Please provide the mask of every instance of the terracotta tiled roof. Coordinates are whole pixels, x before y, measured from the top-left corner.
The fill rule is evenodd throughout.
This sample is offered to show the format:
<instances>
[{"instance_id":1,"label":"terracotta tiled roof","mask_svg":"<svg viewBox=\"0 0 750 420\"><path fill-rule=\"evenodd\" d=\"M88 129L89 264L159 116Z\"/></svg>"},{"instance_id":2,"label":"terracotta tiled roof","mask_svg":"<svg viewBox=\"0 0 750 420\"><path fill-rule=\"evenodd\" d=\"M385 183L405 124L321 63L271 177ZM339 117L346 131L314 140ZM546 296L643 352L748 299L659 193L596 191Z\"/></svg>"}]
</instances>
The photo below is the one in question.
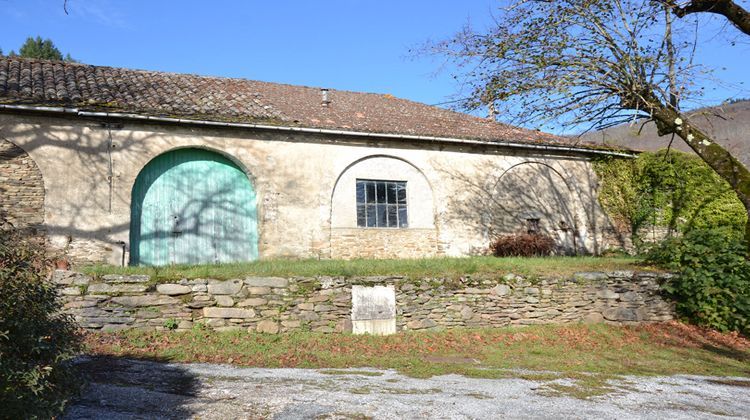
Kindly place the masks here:
<instances>
[{"instance_id":1,"label":"terracotta tiled roof","mask_svg":"<svg viewBox=\"0 0 750 420\"><path fill-rule=\"evenodd\" d=\"M321 104L321 90L317 88L238 79L136 70L53 61L0 57L0 104L15 104L75 107L79 109L129 113L203 120L260 123L364 132L460 138L480 140L569 145L578 142L541 132L523 129L428 105L383 94L364 93L330 89L328 96L330 102L327 107Z\"/></svg>"}]
</instances>

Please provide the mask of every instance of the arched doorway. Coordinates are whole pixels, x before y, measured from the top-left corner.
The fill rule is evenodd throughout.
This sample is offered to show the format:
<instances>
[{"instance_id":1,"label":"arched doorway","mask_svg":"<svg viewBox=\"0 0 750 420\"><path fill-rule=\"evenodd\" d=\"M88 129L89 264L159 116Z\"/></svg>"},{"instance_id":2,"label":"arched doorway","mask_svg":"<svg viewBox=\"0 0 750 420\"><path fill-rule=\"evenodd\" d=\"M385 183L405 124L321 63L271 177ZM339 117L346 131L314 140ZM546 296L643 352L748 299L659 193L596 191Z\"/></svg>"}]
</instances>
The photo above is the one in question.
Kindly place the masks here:
<instances>
[{"instance_id":1,"label":"arched doorway","mask_svg":"<svg viewBox=\"0 0 750 420\"><path fill-rule=\"evenodd\" d=\"M217 153L201 149L189 148L175 150L158 156L146 165L137 177L132 193L131 212L131 264L153 265L219 263L256 260L258 256L257 245L258 241L256 195L253 186L244 171L227 158Z\"/></svg>"}]
</instances>

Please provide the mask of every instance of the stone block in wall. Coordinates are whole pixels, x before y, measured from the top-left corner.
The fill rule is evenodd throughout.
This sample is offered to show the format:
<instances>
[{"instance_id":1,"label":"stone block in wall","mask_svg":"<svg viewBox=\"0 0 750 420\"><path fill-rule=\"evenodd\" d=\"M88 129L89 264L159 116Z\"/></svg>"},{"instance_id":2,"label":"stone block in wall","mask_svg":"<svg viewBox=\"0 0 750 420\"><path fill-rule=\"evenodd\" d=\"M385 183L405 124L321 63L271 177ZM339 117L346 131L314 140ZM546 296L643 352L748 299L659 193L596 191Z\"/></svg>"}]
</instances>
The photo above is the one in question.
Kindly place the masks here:
<instances>
[{"instance_id":1,"label":"stone block in wall","mask_svg":"<svg viewBox=\"0 0 750 420\"><path fill-rule=\"evenodd\" d=\"M500 284L491 289L491 293L497 296L505 296L511 293L511 289L508 285L502 284Z\"/></svg>"},{"instance_id":2,"label":"stone block in wall","mask_svg":"<svg viewBox=\"0 0 750 420\"><path fill-rule=\"evenodd\" d=\"M259 322L255 329L255 331L262 333L272 334L276 334L280 331L279 325L277 322L269 320L264 320Z\"/></svg>"},{"instance_id":3,"label":"stone block in wall","mask_svg":"<svg viewBox=\"0 0 750 420\"><path fill-rule=\"evenodd\" d=\"M630 322L639 321L638 316L636 310L628 308L618 307L605 310L602 314L605 319L611 321L616 321L621 322L625 321Z\"/></svg>"},{"instance_id":4,"label":"stone block in wall","mask_svg":"<svg viewBox=\"0 0 750 420\"><path fill-rule=\"evenodd\" d=\"M643 297L638 293L633 291L629 291L619 295L619 299L624 302L633 302L638 301L643 299Z\"/></svg>"},{"instance_id":5,"label":"stone block in wall","mask_svg":"<svg viewBox=\"0 0 750 420\"><path fill-rule=\"evenodd\" d=\"M106 283L147 283L151 280L149 275L131 275L111 274L102 276L102 280Z\"/></svg>"},{"instance_id":6,"label":"stone block in wall","mask_svg":"<svg viewBox=\"0 0 750 420\"><path fill-rule=\"evenodd\" d=\"M406 326L408 329L415 330L431 328L435 327L439 324L431 319L421 319L419 320L414 320L407 323Z\"/></svg>"},{"instance_id":7,"label":"stone block in wall","mask_svg":"<svg viewBox=\"0 0 750 420\"><path fill-rule=\"evenodd\" d=\"M52 280L55 284L62 285L87 285L91 282L92 278L91 277L74 271L62 270L55 270L52 275Z\"/></svg>"},{"instance_id":8,"label":"stone block in wall","mask_svg":"<svg viewBox=\"0 0 750 420\"><path fill-rule=\"evenodd\" d=\"M244 319L255 318L256 314L253 309L231 308L207 307L203 307L203 316L207 318L230 318Z\"/></svg>"},{"instance_id":9,"label":"stone block in wall","mask_svg":"<svg viewBox=\"0 0 750 420\"><path fill-rule=\"evenodd\" d=\"M172 296L181 295L187 294L192 292L193 288L191 286L176 284L160 284L156 286L157 292L161 294Z\"/></svg>"},{"instance_id":10,"label":"stone block in wall","mask_svg":"<svg viewBox=\"0 0 750 420\"><path fill-rule=\"evenodd\" d=\"M597 292L597 297L604 299L611 299L613 300L621 298L619 294L610 289L602 289Z\"/></svg>"},{"instance_id":11,"label":"stone block in wall","mask_svg":"<svg viewBox=\"0 0 750 420\"><path fill-rule=\"evenodd\" d=\"M196 296L193 296L193 300L185 304L185 306L191 309L199 309L215 305L215 300L206 295L200 295Z\"/></svg>"},{"instance_id":12,"label":"stone block in wall","mask_svg":"<svg viewBox=\"0 0 750 420\"><path fill-rule=\"evenodd\" d=\"M208 290L207 285L205 284L194 284L196 285L191 285L191 290L194 292L207 292Z\"/></svg>"},{"instance_id":13,"label":"stone block in wall","mask_svg":"<svg viewBox=\"0 0 750 420\"><path fill-rule=\"evenodd\" d=\"M103 294L126 293L140 293L148 291L148 286L140 284L117 284L99 283L90 284L87 288L87 292L90 294Z\"/></svg>"},{"instance_id":14,"label":"stone block in wall","mask_svg":"<svg viewBox=\"0 0 750 420\"><path fill-rule=\"evenodd\" d=\"M208 293L215 295L234 295L239 293L243 285L243 281L238 279L234 279L232 280L221 281L219 280L213 280L209 281L208 286Z\"/></svg>"},{"instance_id":15,"label":"stone block in wall","mask_svg":"<svg viewBox=\"0 0 750 420\"><path fill-rule=\"evenodd\" d=\"M111 299L114 303L128 307L160 306L161 305L178 304L179 300L168 296L150 295L141 295L137 296L122 296L114 297Z\"/></svg>"},{"instance_id":16,"label":"stone block in wall","mask_svg":"<svg viewBox=\"0 0 750 420\"><path fill-rule=\"evenodd\" d=\"M218 295L214 297L217 306L224 307L229 307L234 306L234 300L232 297L225 295Z\"/></svg>"},{"instance_id":17,"label":"stone block in wall","mask_svg":"<svg viewBox=\"0 0 750 420\"><path fill-rule=\"evenodd\" d=\"M590 281L601 281L606 280L610 277L606 273L602 272L578 272L574 273L573 277L575 280Z\"/></svg>"},{"instance_id":18,"label":"stone block in wall","mask_svg":"<svg viewBox=\"0 0 750 420\"><path fill-rule=\"evenodd\" d=\"M628 270L622 270L618 271L614 271L607 274L610 278L625 279L629 279L633 277L635 273L634 271Z\"/></svg>"},{"instance_id":19,"label":"stone block in wall","mask_svg":"<svg viewBox=\"0 0 750 420\"><path fill-rule=\"evenodd\" d=\"M289 284L289 280L284 278L274 277L249 277L244 280L245 284L250 287L258 287L281 288L286 288Z\"/></svg>"},{"instance_id":20,"label":"stone block in wall","mask_svg":"<svg viewBox=\"0 0 750 420\"><path fill-rule=\"evenodd\" d=\"M80 287L74 286L70 287L65 287L59 290L62 295L71 296L78 296L82 294L83 293Z\"/></svg>"},{"instance_id":21,"label":"stone block in wall","mask_svg":"<svg viewBox=\"0 0 750 420\"><path fill-rule=\"evenodd\" d=\"M271 293L271 288L269 287L246 287L247 292L251 295L266 295Z\"/></svg>"},{"instance_id":22,"label":"stone block in wall","mask_svg":"<svg viewBox=\"0 0 750 420\"><path fill-rule=\"evenodd\" d=\"M241 307L250 307L261 306L266 304L269 302L265 299L261 298L248 298L238 302L236 306Z\"/></svg>"}]
</instances>

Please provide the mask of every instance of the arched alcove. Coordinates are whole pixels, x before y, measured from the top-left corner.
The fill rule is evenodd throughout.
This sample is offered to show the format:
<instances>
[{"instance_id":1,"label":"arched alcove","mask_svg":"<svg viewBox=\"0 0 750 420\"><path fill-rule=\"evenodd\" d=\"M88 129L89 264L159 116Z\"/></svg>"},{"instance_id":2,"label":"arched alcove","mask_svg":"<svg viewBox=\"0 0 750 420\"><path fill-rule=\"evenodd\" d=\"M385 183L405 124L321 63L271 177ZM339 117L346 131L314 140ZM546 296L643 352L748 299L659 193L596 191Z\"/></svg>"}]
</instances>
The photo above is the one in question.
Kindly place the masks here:
<instances>
[{"instance_id":1,"label":"arched alcove","mask_svg":"<svg viewBox=\"0 0 750 420\"><path fill-rule=\"evenodd\" d=\"M0 139L0 189L0 228L12 228L33 234L39 233L43 230L45 193L44 182L40 169L31 157L23 149L9 141Z\"/></svg>"},{"instance_id":2,"label":"arched alcove","mask_svg":"<svg viewBox=\"0 0 750 420\"><path fill-rule=\"evenodd\" d=\"M226 156L206 149L184 148L170 151L156 157L141 170L132 189L131 210L131 264L155 265L180 264L220 263L257 260L258 256L258 236L256 198L255 190L246 172Z\"/></svg>"},{"instance_id":3,"label":"arched alcove","mask_svg":"<svg viewBox=\"0 0 750 420\"><path fill-rule=\"evenodd\" d=\"M539 162L523 162L507 169L498 177L492 191L494 195L493 200L497 208L492 210L491 229L498 234L526 232L535 232L547 235L554 238L563 253L575 253L580 244L577 198L564 176L552 166Z\"/></svg>"}]
</instances>

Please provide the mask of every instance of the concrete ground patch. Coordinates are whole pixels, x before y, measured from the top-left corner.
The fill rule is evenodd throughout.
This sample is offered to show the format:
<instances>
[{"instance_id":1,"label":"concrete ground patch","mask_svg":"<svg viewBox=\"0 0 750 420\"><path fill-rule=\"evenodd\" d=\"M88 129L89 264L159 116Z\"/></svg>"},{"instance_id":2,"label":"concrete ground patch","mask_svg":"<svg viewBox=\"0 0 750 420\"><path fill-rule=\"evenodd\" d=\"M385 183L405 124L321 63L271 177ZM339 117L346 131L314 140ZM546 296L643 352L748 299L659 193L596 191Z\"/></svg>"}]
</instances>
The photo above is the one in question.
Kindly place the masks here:
<instances>
[{"instance_id":1,"label":"concrete ground patch","mask_svg":"<svg viewBox=\"0 0 750 420\"><path fill-rule=\"evenodd\" d=\"M215 419L238 418L305 419L480 418L551 418L644 419L747 418L750 405L750 388L744 385L748 379L689 376L654 377L628 377L610 381L607 385L613 392L582 399L563 394L547 392L552 381L514 378L500 379L480 379L451 375L422 379L406 377L393 371L369 369L334 370L241 368L227 365L203 364L178 364L107 357L81 358L78 362L91 381L79 400L72 404L65 415L64 419L187 418ZM570 386L569 379L559 379L561 385Z\"/></svg>"}]
</instances>

